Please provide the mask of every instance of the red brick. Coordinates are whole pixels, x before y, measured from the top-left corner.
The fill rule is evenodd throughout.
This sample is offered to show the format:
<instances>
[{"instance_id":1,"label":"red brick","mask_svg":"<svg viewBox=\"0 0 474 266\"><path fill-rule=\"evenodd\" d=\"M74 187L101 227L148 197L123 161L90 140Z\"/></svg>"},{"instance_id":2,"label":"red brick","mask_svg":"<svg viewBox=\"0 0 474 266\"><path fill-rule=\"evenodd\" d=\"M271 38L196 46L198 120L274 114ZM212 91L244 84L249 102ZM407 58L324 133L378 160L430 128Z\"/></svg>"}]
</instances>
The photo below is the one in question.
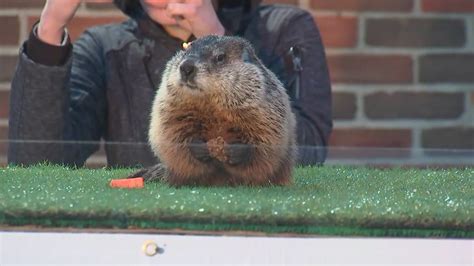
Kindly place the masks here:
<instances>
[{"instance_id":1,"label":"red brick","mask_svg":"<svg viewBox=\"0 0 474 266\"><path fill-rule=\"evenodd\" d=\"M457 13L470 13L474 12L474 0L422 0L422 10L428 12L445 12L450 13L448 12Z\"/></svg>"},{"instance_id":2,"label":"red brick","mask_svg":"<svg viewBox=\"0 0 474 266\"><path fill-rule=\"evenodd\" d=\"M420 56L419 63L419 68L420 82L427 83L474 83L474 53L468 53L464 54L458 53L454 54L429 54Z\"/></svg>"},{"instance_id":3,"label":"red brick","mask_svg":"<svg viewBox=\"0 0 474 266\"><path fill-rule=\"evenodd\" d=\"M6 119L8 118L9 108L9 91L6 91L0 90L0 119Z\"/></svg>"},{"instance_id":4,"label":"red brick","mask_svg":"<svg viewBox=\"0 0 474 266\"><path fill-rule=\"evenodd\" d=\"M450 155L448 156L464 155L462 156L469 155L474 156L474 127L448 127L444 128L435 128L423 130L421 135L422 141L422 147L426 149L425 153L431 155Z\"/></svg>"},{"instance_id":5,"label":"red brick","mask_svg":"<svg viewBox=\"0 0 474 266\"><path fill-rule=\"evenodd\" d=\"M344 92L334 92L332 95L332 115L333 119L340 120L340 119L349 120L355 118L355 113L357 109L356 100L356 95L352 93Z\"/></svg>"},{"instance_id":6,"label":"red brick","mask_svg":"<svg viewBox=\"0 0 474 266\"><path fill-rule=\"evenodd\" d=\"M4 9L5 8L40 8L44 6L45 1L37 0L1 0L0 3L0 8Z\"/></svg>"},{"instance_id":7,"label":"red brick","mask_svg":"<svg viewBox=\"0 0 474 266\"><path fill-rule=\"evenodd\" d=\"M325 47L352 47L356 46L357 42L358 20L356 17L327 16L326 16L320 17L315 17L315 19L321 32L321 34Z\"/></svg>"},{"instance_id":8,"label":"red brick","mask_svg":"<svg viewBox=\"0 0 474 266\"><path fill-rule=\"evenodd\" d=\"M334 129L329 142L330 146L341 147L363 147L406 148L411 147L412 142L411 139L411 130L407 129L379 129L357 128L351 128L347 129Z\"/></svg>"},{"instance_id":9,"label":"red brick","mask_svg":"<svg viewBox=\"0 0 474 266\"><path fill-rule=\"evenodd\" d=\"M425 19L419 18L375 18L366 20L366 44L374 46L397 47L463 47L466 42L466 28L465 21L461 19L437 19L429 18Z\"/></svg>"},{"instance_id":10,"label":"red brick","mask_svg":"<svg viewBox=\"0 0 474 266\"><path fill-rule=\"evenodd\" d=\"M94 2L88 2L86 3L86 7L87 9L98 10L118 10L116 6L114 5L112 0L102 0L104 1Z\"/></svg>"},{"instance_id":11,"label":"red brick","mask_svg":"<svg viewBox=\"0 0 474 266\"><path fill-rule=\"evenodd\" d=\"M8 127L6 126L0 126L0 139L4 140L8 138Z\"/></svg>"},{"instance_id":12,"label":"red brick","mask_svg":"<svg viewBox=\"0 0 474 266\"><path fill-rule=\"evenodd\" d=\"M311 0L310 7L317 11L321 10L350 11L374 11L397 12L407 12L412 10L414 5L413 0Z\"/></svg>"},{"instance_id":13,"label":"red brick","mask_svg":"<svg viewBox=\"0 0 474 266\"><path fill-rule=\"evenodd\" d=\"M87 28L98 25L104 24L115 23L123 21L126 18L123 16L117 16L95 17L77 17L76 15L68 26L68 30L70 34L72 41L75 41ZM40 18L37 17L28 17L28 29L31 29L32 25Z\"/></svg>"},{"instance_id":14,"label":"red brick","mask_svg":"<svg viewBox=\"0 0 474 266\"><path fill-rule=\"evenodd\" d=\"M17 64L18 58L18 56L2 55L0 55L0 82L10 82L12 78Z\"/></svg>"},{"instance_id":15,"label":"red brick","mask_svg":"<svg viewBox=\"0 0 474 266\"><path fill-rule=\"evenodd\" d=\"M330 153L329 157L336 158L347 158L370 157L404 157L410 154L410 148L412 144L411 129L378 129L356 128L351 128L349 129L336 129L332 132L329 143L330 147Z\"/></svg>"},{"instance_id":16,"label":"red brick","mask_svg":"<svg viewBox=\"0 0 474 266\"><path fill-rule=\"evenodd\" d=\"M8 145L8 127L6 126L0 126L0 157L6 157L7 153Z\"/></svg>"},{"instance_id":17,"label":"red brick","mask_svg":"<svg viewBox=\"0 0 474 266\"><path fill-rule=\"evenodd\" d=\"M399 92L391 93L379 92L370 94L364 97L364 109L368 118L373 119L455 119L460 117L464 112L464 102L465 98L463 92L451 93L423 92Z\"/></svg>"},{"instance_id":18,"label":"red brick","mask_svg":"<svg viewBox=\"0 0 474 266\"><path fill-rule=\"evenodd\" d=\"M330 69L331 80L336 83L374 83L381 84L385 83L390 84L405 84L413 82L413 64L410 56L398 55L371 55L365 54L351 55L336 55L328 56L328 60Z\"/></svg>"},{"instance_id":19,"label":"red brick","mask_svg":"<svg viewBox=\"0 0 474 266\"><path fill-rule=\"evenodd\" d=\"M0 45L18 45L19 39L19 20L17 16L0 16L0 36L2 36L0 39Z\"/></svg>"}]
</instances>

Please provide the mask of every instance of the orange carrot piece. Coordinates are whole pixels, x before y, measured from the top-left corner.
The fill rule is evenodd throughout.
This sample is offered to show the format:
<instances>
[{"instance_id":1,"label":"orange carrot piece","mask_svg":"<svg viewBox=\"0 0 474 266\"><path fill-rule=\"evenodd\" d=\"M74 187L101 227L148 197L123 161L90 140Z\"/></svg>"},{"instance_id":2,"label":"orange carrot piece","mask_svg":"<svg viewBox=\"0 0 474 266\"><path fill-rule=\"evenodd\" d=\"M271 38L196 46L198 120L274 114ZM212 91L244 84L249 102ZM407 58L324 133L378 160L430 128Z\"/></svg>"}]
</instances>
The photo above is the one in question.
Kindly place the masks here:
<instances>
[{"instance_id":1,"label":"orange carrot piece","mask_svg":"<svg viewBox=\"0 0 474 266\"><path fill-rule=\"evenodd\" d=\"M144 186L144 182L143 177L136 177L138 178L122 179L112 179L110 182L110 187L115 188L143 188Z\"/></svg>"}]
</instances>

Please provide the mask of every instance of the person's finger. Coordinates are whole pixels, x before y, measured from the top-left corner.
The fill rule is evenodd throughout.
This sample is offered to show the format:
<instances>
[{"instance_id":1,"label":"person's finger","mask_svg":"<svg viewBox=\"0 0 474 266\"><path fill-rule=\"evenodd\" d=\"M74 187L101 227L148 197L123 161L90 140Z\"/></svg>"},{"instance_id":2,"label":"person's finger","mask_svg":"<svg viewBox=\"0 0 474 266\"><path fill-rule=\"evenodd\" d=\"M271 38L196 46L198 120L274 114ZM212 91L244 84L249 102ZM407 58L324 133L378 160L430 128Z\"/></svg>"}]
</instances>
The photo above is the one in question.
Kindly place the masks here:
<instances>
[{"instance_id":1,"label":"person's finger","mask_svg":"<svg viewBox=\"0 0 474 266\"><path fill-rule=\"evenodd\" d=\"M182 2L189 4L193 4L199 6L203 4L205 0L185 0Z\"/></svg>"},{"instance_id":2,"label":"person's finger","mask_svg":"<svg viewBox=\"0 0 474 266\"><path fill-rule=\"evenodd\" d=\"M178 21L182 19L192 19L196 16L197 12L197 6L193 4L179 3L169 3L167 7L167 10L171 16L176 18Z\"/></svg>"},{"instance_id":3,"label":"person's finger","mask_svg":"<svg viewBox=\"0 0 474 266\"><path fill-rule=\"evenodd\" d=\"M90 3L109 3L112 1L108 0L83 0L83 2Z\"/></svg>"},{"instance_id":4,"label":"person's finger","mask_svg":"<svg viewBox=\"0 0 474 266\"><path fill-rule=\"evenodd\" d=\"M192 32L192 28L191 24L188 20L184 19L179 19L181 20L176 20L176 21L180 27L190 32Z\"/></svg>"}]
</instances>

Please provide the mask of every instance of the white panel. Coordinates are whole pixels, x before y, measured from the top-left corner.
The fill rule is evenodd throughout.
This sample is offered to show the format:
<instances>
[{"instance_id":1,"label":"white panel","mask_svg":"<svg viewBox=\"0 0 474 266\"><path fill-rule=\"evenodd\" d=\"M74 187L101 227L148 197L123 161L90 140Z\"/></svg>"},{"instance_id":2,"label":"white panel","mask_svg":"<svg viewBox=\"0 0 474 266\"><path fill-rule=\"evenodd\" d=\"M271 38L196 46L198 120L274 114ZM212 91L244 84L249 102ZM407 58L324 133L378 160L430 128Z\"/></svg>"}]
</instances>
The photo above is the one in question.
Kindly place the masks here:
<instances>
[{"instance_id":1,"label":"white panel","mask_svg":"<svg viewBox=\"0 0 474 266\"><path fill-rule=\"evenodd\" d=\"M3 245L4 239L3 241L4 237L4 235L1 231L0 234L0 265L2 265L4 260L4 250Z\"/></svg>"},{"instance_id":2,"label":"white panel","mask_svg":"<svg viewBox=\"0 0 474 266\"><path fill-rule=\"evenodd\" d=\"M393 264L416 265L422 264L451 265L473 265L474 240L426 239L364 238L309 238L263 237L210 236L135 234L63 233L40 233L0 232L0 258L0 265L4 266L17 264L36 265L40 264L49 265L79 264L98 265L108 264L121 265L147 265L190 264L194 265L213 264L219 265L230 264L238 265L303 264L312 265L319 264L348 265L361 264L388 265ZM165 251L152 257L145 256L141 248L146 240L152 240Z\"/></svg>"}]
</instances>

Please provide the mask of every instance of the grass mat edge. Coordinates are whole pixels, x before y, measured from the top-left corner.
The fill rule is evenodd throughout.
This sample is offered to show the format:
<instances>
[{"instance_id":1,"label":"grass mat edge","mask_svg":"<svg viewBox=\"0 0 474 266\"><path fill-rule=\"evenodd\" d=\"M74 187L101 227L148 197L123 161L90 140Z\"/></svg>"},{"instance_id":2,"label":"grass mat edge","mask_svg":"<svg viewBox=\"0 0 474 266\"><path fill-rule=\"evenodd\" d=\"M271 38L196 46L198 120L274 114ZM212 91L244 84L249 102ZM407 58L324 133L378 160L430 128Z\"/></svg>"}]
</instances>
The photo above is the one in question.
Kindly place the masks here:
<instances>
[{"instance_id":1,"label":"grass mat edge","mask_svg":"<svg viewBox=\"0 0 474 266\"><path fill-rule=\"evenodd\" d=\"M81 229L91 228L98 229L134 229L138 228L143 229L172 230L179 229L185 231L209 231L216 232L243 231L256 232L270 234L281 234L288 233L304 235L333 236L344 237L405 237L428 238L462 238L470 239L474 238L474 231L470 230L442 229L378 228L361 228L334 226L291 226L287 225L273 226L246 224L212 223L194 223L153 221L139 220L132 219L125 222L114 219L98 220L91 221L84 219L67 219L63 218L59 219L38 218L21 217L23 218L13 218L7 219L7 225L0 219L0 225L15 226L25 226L32 225L47 228L51 228L58 227L65 228L69 227Z\"/></svg>"}]
</instances>

